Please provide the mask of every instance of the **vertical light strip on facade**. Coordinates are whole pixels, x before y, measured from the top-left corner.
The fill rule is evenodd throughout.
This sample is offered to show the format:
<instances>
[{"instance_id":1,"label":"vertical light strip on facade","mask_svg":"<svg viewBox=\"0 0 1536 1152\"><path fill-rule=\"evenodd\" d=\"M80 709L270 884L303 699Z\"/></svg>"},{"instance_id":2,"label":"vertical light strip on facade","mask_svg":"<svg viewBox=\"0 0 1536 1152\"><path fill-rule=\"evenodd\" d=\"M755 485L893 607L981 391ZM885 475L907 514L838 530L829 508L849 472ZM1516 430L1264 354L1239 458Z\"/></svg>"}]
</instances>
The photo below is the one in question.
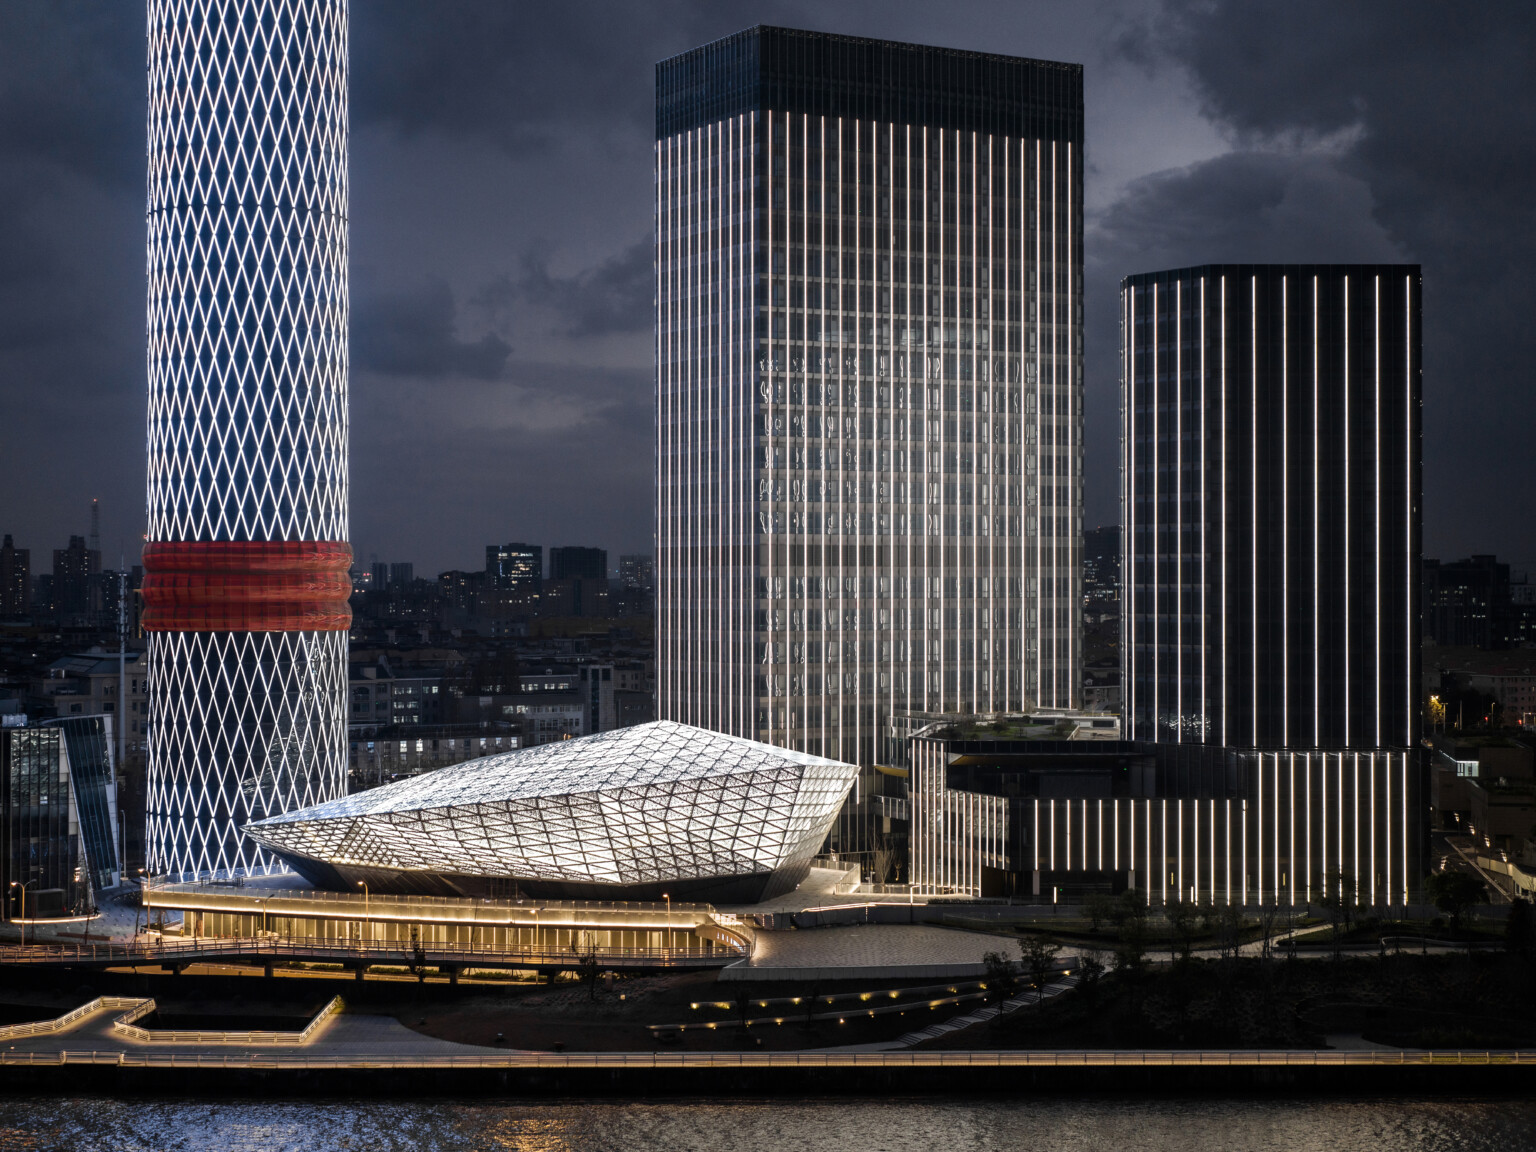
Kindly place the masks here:
<instances>
[{"instance_id":1,"label":"vertical light strip on facade","mask_svg":"<svg viewBox=\"0 0 1536 1152\"><path fill-rule=\"evenodd\" d=\"M1292 740L1289 724L1290 702L1290 500L1291 459L1290 454L1290 406L1289 307L1288 276L1281 276L1281 466L1280 473L1281 495L1281 688L1280 693L1281 721L1278 735L1280 747L1290 747Z\"/></svg>"},{"instance_id":2,"label":"vertical light strip on facade","mask_svg":"<svg viewBox=\"0 0 1536 1152\"><path fill-rule=\"evenodd\" d=\"M1412 274L1404 277L1404 299L1402 313L1404 320L1404 405L1405 535L1403 553L1410 557L1417 556L1418 543L1415 539L1414 524L1416 515L1414 473L1414 420L1416 388L1414 375L1413 332L1414 299L1412 288ZM1404 701L1405 707L1403 745L1410 748L1414 745L1415 713L1414 700L1415 678L1411 673L1421 659L1421 654L1411 642L1403 655L1410 673L1404 680ZM1405 636L1414 636L1414 589L1417 567L1411 563L1405 566Z\"/></svg>"},{"instance_id":3,"label":"vertical light strip on facade","mask_svg":"<svg viewBox=\"0 0 1536 1152\"><path fill-rule=\"evenodd\" d=\"M1249 576L1251 595L1251 652L1251 729L1250 746L1257 747L1259 743L1259 635L1258 494L1259 456L1258 421L1259 396L1258 353L1258 308L1257 275L1251 278L1250 316L1251 320L1251 359L1249 379L1250 439L1250 507L1249 531L1251 550L1251 565Z\"/></svg>"},{"instance_id":4,"label":"vertical light strip on facade","mask_svg":"<svg viewBox=\"0 0 1536 1152\"><path fill-rule=\"evenodd\" d=\"M1384 697L1381 643L1382 619L1382 595L1381 450L1382 446L1381 429L1381 285L1379 274L1374 280L1373 330L1374 374L1373 430L1374 446L1373 454L1375 514L1373 520L1374 543L1373 574L1375 589L1375 614L1373 644L1375 677L1375 691L1372 703L1372 711L1375 718L1373 744L1379 746L1381 742L1381 726Z\"/></svg>"},{"instance_id":5,"label":"vertical light strip on facade","mask_svg":"<svg viewBox=\"0 0 1536 1152\"><path fill-rule=\"evenodd\" d=\"M1163 720L1161 706L1160 648L1162 613L1162 566L1164 543L1162 535L1161 514L1162 499L1161 438L1159 431L1159 417L1162 400L1162 377L1159 285L1154 281L1151 286L1152 296L1151 310L1152 332L1150 363L1151 400L1148 409L1150 417L1149 436L1152 452L1150 480L1152 528L1150 540L1152 560L1150 650L1149 665L1153 671L1152 680L1151 739L1163 739Z\"/></svg>"},{"instance_id":6,"label":"vertical light strip on facade","mask_svg":"<svg viewBox=\"0 0 1536 1152\"><path fill-rule=\"evenodd\" d=\"M1201 611L1199 625L1200 690L1199 695L1199 743L1208 743L1212 733L1207 677L1208 632L1209 616L1207 597L1209 578L1207 567L1210 550L1210 525L1207 508L1210 466L1210 443L1207 425L1207 370L1206 353L1208 340L1207 323L1206 276L1200 276L1199 314L1199 437L1197 457L1199 464L1199 496L1200 518L1198 527Z\"/></svg>"},{"instance_id":7,"label":"vertical light strip on facade","mask_svg":"<svg viewBox=\"0 0 1536 1152\"><path fill-rule=\"evenodd\" d=\"M1186 723L1184 688L1187 673L1183 627L1185 612L1185 593L1183 567L1184 547L1184 529L1183 473L1184 469L1183 436L1184 385L1183 372L1183 279L1175 280L1173 288L1174 322L1172 392L1170 399L1174 416L1173 470L1174 522L1173 544L1174 593L1173 598L1175 668L1174 689L1174 708L1175 740L1183 743Z\"/></svg>"},{"instance_id":8,"label":"vertical light strip on facade","mask_svg":"<svg viewBox=\"0 0 1536 1152\"><path fill-rule=\"evenodd\" d=\"M1321 389L1319 361L1321 342L1319 323L1319 279L1315 274L1312 279L1313 302L1311 332L1313 389L1312 402L1312 562L1311 604L1313 643L1313 737L1311 743L1313 748L1321 747L1321 705L1322 653L1320 623L1322 598L1324 583L1320 559L1321 522L1320 517L1321 480L1320 463L1320 433Z\"/></svg>"}]
</instances>

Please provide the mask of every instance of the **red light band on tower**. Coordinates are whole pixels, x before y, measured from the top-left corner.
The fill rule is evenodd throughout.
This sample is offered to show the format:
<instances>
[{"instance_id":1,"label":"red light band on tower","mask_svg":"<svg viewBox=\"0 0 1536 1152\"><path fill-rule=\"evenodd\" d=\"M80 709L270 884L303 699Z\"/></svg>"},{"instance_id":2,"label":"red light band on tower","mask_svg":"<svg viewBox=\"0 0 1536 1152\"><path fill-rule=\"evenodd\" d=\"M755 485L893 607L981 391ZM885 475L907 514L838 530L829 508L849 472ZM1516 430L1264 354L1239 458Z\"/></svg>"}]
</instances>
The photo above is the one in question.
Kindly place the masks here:
<instances>
[{"instance_id":1,"label":"red light band on tower","mask_svg":"<svg viewBox=\"0 0 1536 1152\"><path fill-rule=\"evenodd\" d=\"M143 628L148 632L256 632L345 631L350 627L351 547L343 542L242 541L238 542L151 542L144 547Z\"/></svg>"}]
</instances>

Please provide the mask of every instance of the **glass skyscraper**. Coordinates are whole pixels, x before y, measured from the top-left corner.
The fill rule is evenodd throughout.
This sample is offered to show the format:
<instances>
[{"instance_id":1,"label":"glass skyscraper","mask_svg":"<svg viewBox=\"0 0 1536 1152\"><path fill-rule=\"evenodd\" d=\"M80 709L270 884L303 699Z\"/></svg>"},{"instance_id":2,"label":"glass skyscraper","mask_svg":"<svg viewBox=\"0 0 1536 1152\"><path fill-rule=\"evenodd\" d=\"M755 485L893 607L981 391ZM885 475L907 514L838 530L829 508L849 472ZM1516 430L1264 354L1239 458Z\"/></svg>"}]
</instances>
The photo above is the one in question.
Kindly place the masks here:
<instances>
[{"instance_id":1,"label":"glass skyscraper","mask_svg":"<svg viewBox=\"0 0 1536 1152\"><path fill-rule=\"evenodd\" d=\"M347 10L345 0L151 0L148 10L148 539L144 551L144 628L149 637L147 835L149 868L155 874L190 877L262 871L271 863L239 830L248 822L340 796L345 790L349 566L347 480Z\"/></svg>"},{"instance_id":2,"label":"glass skyscraper","mask_svg":"<svg viewBox=\"0 0 1536 1152\"><path fill-rule=\"evenodd\" d=\"M656 223L657 249L658 688L660 716L867 766L888 754L893 719L905 713L988 712L1076 704L1079 695L1082 359L1082 75L1080 66L760 26L672 58L657 67Z\"/></svg>"},{"instance_id":3,"label":"glass skyscraper","mask_svg":"<svg viewBox=\"0 0 1536 1152\"><path fill-rule=\"evenodd\" d=\"M1349 749L1414 746L1417 728L1421 474L1419 268L1401 265L1220 265L1133 276L1124 280L1124 640L1127 737L1262 748Z\"/></svg>"},{"instance_id":4,"label":"glass skyscraper","mask_svg":"<svg viewBox=\"0 0 1536 1152\"><path fill-rule=\"evenodd\" d=\"M1300 904L1316 899L1329 881L1352 884L1361 903L1405 903L1420 875L1422 788L1417 754L1421 559L1421 275L1413 265L1209 265L1127 277L1122 285L1123 541L1122 637L1126 734L1132 741L1205 746L1218 760L1162 762L1141 833L1150 883L1187 894L1188 880L1232 886L1245 902Z\"/></svg>"}]
</instances>

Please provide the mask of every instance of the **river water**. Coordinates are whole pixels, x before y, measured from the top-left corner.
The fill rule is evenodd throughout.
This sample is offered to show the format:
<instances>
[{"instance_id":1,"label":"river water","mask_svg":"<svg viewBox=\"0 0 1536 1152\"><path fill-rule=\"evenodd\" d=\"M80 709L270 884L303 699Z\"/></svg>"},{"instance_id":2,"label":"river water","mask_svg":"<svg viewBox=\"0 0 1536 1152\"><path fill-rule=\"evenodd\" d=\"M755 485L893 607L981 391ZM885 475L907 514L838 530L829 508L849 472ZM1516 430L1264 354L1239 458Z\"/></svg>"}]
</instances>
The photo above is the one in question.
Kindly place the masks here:
<instances>
[{"instance_id":1,"label":"river water","mask_svg":"<svg viewBox=\"0 0 1536 1152\"><path fill-rule=\"evenodd\" d=\"M1013 1152L1176 1152L1332 1152L1536 1149L1536 1104L1503 1100L1263 1099L1052 1100L916 1099L729 1101L722 1100L501 1102L314 1100L224 1103L76 1097L69 1099L0 1099L0 1150L36 1152L579 1152L967 1152L998 1149Z\"/></svg>"}]
</instances>

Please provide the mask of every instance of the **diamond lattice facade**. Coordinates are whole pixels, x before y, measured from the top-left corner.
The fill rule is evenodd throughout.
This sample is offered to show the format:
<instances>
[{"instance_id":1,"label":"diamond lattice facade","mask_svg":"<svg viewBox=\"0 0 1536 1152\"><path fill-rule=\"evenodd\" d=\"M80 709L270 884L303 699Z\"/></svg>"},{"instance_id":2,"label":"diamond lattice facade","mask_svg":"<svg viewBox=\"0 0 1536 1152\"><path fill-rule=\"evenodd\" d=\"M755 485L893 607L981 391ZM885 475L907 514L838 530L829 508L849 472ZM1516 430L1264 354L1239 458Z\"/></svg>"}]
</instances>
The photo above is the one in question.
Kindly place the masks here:
<instances>
[{"instance_id":1,"label":"diamond lattice facade","mask_svg":"<svg viewBox=\"0 0 1536 1152\"><path fill-rule=\"evenodd\" d=\"M890 719L907 711L1003 711L1077 704L1080 675L1083 111L1081 66L776 28L754 28L660 63L657 73L658 714L868 765L889 754Z\"/></svg>"},{"instance_id":2,"label":"diamond lattice facade","mask_svg":"<svg viewBox=\"0 0 1536 1152\"><path fill-rule=\"evenodd\" d=\"M150 651L147 841L152 872L185 877L265 870L270 861L238 832L246 821L333 797L345 791L347 568L347 27L345 0L151 0L149 5L148 296L148 543L145 548L144 619Z\"/></svg>"},{"instance_id":3,"label":"diamond lattice facade","mask_svg":"<svg viewBox=\"0 0 1536 1152\"><path fill-rule=\"evenodd\" d=\"M748 902L791 889L802 880L853 782L856 766L670 722L657 722L481 759L251 824L246 833L320 887L353 890L364 881L372 891L425 892L455 895L521 895L611 899L704 899Z\"/></svg>"}]
</instances>

